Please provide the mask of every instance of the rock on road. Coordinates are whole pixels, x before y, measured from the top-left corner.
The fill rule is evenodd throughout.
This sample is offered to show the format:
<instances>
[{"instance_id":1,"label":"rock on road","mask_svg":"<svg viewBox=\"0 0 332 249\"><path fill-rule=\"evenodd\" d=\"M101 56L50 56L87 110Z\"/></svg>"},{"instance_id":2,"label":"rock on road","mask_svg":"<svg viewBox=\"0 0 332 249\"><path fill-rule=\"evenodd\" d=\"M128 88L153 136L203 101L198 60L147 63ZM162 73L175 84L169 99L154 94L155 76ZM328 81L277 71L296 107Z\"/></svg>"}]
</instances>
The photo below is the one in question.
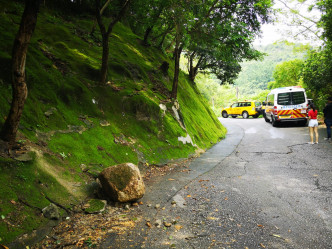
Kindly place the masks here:
<instances>
[{"instance_id":1,"label":"rock on road","mask_svg":"<svg viewBox=\"0 0 332 249\"><path fill-rule=\"evenodd\" d=\"M320 143L313 145L307 144L309 137L308 128L291 125L275 128L261 119L220 119L228 130L227 138L191 163L189 172L176 172L158 179L148 187L147 192L143 199L144 204L134 211L141 221L134 230L122 235L110 235L101 246L101 248L261 248L327 249L332 247L332 144L323 141L325 127L319 127Z\"/></svg>"}]
</instances>

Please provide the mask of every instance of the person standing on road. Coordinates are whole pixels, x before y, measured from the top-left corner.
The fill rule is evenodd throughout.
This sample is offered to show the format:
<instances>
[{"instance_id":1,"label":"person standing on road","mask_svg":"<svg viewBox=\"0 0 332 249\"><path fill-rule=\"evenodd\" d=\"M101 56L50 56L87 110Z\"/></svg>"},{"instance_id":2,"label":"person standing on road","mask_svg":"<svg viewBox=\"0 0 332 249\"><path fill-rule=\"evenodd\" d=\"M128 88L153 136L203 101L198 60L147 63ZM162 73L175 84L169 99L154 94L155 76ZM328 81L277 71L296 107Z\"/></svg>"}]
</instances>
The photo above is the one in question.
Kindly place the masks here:
<instances>
[{"instance_id":1,"label":"person standing on road","mask_svg":"<svg viewBox=\"0 0 332 249\"><path fill-rule=\"evenodd\" d=\"M324 121L326 125L327 133L327 137L323 139L326 140L331 141L331 135L332 117L332 97L330 97L328 98L328 102L327 104L323 110L324 116Z\"/></svg>"},{"instance_id":2,"label":"person standing on road","mask_svg":"<svg viewBox=\"0 0 332 249\"><path fill-rule=\"evenodd\" d=\"M308 123L310 138L311 142L308 143L310 144L314 144L313 140L314 136L314 132L315 134L316 142L314 143L318 144L318 137L319 139L318 132L318 125L317 116L318 112L315 107L313 103L310 104L310 109L308 113L309 121L309 125Z\"/></svg>"}]
</instances>

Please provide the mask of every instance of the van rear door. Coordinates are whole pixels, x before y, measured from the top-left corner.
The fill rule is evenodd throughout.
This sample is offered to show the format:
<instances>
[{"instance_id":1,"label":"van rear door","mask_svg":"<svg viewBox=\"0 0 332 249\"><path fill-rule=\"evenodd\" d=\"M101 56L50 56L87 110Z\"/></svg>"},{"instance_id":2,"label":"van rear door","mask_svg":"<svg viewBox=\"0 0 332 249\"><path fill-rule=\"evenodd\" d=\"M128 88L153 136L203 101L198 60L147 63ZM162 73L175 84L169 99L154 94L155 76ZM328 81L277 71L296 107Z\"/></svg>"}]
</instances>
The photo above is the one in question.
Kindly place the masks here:
<instances>
[{"instance_id":1,"label":"van rear door","mask_svg":"<svg viewBox=\"0 0 332 249\"><path fill-rule=\"evenodd\" d=\"M278 105L278 115L280 119L287 118L285 119L294 118L301 118L306 117L307 110L305 93L302 91L294 91L296 92L292 92L278 93L277 103Z\"/></svg>"}]
</instances>

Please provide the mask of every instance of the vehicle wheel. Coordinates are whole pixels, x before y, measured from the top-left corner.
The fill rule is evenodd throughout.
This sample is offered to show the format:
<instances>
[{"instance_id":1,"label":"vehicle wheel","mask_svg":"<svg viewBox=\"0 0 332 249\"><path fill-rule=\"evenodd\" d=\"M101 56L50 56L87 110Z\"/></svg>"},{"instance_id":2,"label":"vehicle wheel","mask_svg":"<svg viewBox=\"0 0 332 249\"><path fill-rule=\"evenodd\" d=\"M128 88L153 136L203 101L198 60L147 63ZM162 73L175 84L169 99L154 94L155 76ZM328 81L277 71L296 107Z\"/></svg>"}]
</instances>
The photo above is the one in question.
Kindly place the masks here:
<instances>
[{"instance_id":1,"label":"vehicle wheel","mask_svg":"<svg viewBox=\"0 0 332 249\"><path fill-rule=\"evenodd\" d=\"M228 113L225 111L222 112L222 117L224 118L228 118Z\"/></svg>"},{"instance_id":2,"label":"vehicle wheel","mask_svg":"<svg viewBox=\"0 0 332 249\"><path fill-rule=\"evenodd\" d=\"M269 123L270 121L267 117L265 112L263 112L263 116L265 120L265 121Z\"/></svg>"},{"instance_id":3,"label":"vehicle wheel","mask_svg":"<svg viewBox=\"0 0 332 249\"><path fill-rule=\"evenodd\" d=\"M242 113L242 117L245 119L249 118L249 115L247 111L245 111Z\"/></svg>"},{"instance_id":4,"label":"vehicle wheel","mask_svg":"<svg viewBox=\"0 0 332 249\"><path fill-rule=\"evenodd\" d=\"M230 116L233 118L234 118L238 117L235 115Z\"/></svg>"},{"instance_id":5,"label":"vehicle wheel","mask_svg":"<svg viewBox=\"0 0 332 249\"><path fill-rule=\"evenodd\" d=\"M273 127L277 127L278 125L278 124L275 120L274 116L271 117L272 121L271 119L272 125Z\"/></svg>"}]
</instances>

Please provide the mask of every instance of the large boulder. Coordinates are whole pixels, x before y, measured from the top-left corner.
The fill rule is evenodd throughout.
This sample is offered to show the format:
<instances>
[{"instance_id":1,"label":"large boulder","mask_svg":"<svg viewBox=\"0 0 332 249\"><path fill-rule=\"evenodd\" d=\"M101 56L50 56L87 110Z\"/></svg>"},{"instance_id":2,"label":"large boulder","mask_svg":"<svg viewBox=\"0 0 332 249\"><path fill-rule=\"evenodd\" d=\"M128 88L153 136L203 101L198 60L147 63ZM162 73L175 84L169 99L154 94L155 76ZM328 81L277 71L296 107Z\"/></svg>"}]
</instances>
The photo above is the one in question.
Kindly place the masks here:
<instances>
[{"instance_id":1,"label":"large boulder","mask_svg":"<svg viewBox=\"0 0 332 249\"><path fill-rule=\"evenodd\" d=\"M105 169L99 174L99 179L102 186L103 191L107 194L110 199L117 202L129 202L137 200L143 197L145 193L145 186L139 170L137 166L131 163L126 163L118 165L112 166Z\"/></svg>"}]
</instances>

